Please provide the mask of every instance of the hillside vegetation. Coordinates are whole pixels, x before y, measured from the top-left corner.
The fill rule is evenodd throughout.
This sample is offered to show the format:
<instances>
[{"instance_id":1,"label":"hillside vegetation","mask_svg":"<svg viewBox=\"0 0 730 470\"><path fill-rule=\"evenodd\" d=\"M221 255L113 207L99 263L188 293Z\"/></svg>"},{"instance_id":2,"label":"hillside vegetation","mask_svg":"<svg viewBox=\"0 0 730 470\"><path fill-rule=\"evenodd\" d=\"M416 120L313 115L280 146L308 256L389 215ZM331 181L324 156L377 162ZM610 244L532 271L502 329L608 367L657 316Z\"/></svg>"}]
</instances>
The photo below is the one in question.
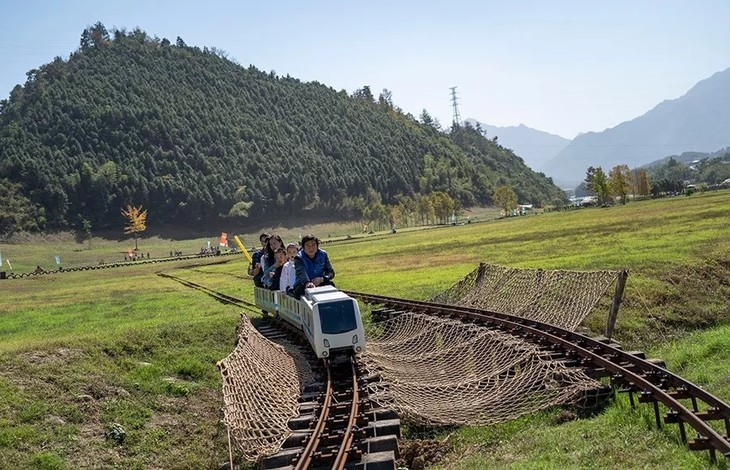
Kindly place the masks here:
<instances>
[{"instance_id":1,"label":"hillside vegetation","mask_svg":"<svg viewBox=\"0 0 730 470\"><path fill-rule=\"evenodd\" d=\"M46 227L81 227L84 220L97 229L120 223L119 210L127 204L144 205L159 222L201 225L221 217L240 218L289 213L304 209L355 218L371 205L406 203L421 195L444 192L461 206L490 203L494 188L511 185L524 203L547 204L563 196L551 180L528 169L520 158L470 127L454 126L449 133L440 132L432 122L424 124L397 109L387 89L376 100L367 85L350 95L316 82L304 83L295 78L238 65L219 50L187 46L180 37L175 43L147 35L142 30L108 32L101 22L83 31L80 47L66 60L59 58L28 72L27 82L11 91L9 99L0 101L0 189L0 233L20 228L32 230Z\"/></svg>"},{"instance_id":2,"label":"hillside vegetation","mask_svg":"<svg viewBox=\"0 0 730 470\"><path fill-rule=\"evenodd\" d=\"M686 153L679 156L669 157L648 167L649 179L658 186L664 181L684 183L686 181L695 184L717 185L730 178L730 150L722 150L709 155L697 152Z\"/></svg>"}]
</instances>

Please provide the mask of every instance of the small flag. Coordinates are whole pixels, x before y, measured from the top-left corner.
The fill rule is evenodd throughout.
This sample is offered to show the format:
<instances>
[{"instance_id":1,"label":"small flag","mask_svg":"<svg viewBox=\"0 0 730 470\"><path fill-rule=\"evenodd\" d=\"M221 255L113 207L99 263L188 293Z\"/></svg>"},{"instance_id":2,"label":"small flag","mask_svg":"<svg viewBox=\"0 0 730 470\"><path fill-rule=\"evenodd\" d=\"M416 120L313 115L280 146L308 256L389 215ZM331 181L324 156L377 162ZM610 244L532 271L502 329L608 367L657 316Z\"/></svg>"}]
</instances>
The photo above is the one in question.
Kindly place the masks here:
<instances>
[{"instance_id":1,"label":"small flag","mask_svg":"<svg viewBox=\"0 0 730 470\"><path fill-rule=\"evenodd\" d=\"M210 249L211 247L211 243L209 239L207 242L207 248Z\"/></svg>"},{"instance_id":2,"label":"small flag","mask_svg":"<svg viewBox=\"0 0 730 470\"><path fill-rule=\"evenodd\" d=\"M227 233L223 232L222 231L219 242L219 246L226 247L224 246L228 246Z\"/></svg>"},{"instance_id":3,"label":"small flag","mask_svg":"<svg viewBox=\"0 0 730 470\"><path fill-rule=\"evenodd\" d=\"M61 263L61 257L58 255L56 255L55 258L56 265L60 265Z\"/></svg>"}]
</instances>

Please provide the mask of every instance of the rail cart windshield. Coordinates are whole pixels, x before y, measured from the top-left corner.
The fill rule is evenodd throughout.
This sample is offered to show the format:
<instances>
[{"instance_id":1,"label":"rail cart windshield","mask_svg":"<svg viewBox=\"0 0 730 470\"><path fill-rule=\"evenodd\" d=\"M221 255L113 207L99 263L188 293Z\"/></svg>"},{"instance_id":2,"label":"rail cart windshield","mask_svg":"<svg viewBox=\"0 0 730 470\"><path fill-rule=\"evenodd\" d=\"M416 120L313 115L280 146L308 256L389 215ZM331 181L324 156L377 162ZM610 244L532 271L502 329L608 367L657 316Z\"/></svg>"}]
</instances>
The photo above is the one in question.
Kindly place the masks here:
<instances>
[{"instance_id":1,"label":"rail cart windshield","mask_svg":"<svg viewBox=\"0 0 730 470\"><path fill-rule=\"evenodd\" d=\"M321 327L324 334L338 334L348 332L357 329L357 324L354 306L354 301L351 299L317 304L320 318Z\"/></svg>"}]
</instances>

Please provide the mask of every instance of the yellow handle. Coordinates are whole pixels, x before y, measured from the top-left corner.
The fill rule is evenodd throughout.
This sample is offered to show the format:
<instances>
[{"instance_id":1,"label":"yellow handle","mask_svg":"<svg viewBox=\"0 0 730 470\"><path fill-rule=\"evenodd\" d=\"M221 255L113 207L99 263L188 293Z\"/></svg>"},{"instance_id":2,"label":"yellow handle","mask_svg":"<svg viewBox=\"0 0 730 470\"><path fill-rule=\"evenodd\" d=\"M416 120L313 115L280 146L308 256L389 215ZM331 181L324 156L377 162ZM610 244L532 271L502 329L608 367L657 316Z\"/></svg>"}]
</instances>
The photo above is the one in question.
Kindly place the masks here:
<instances>
[{"instance_id":1,"label":"yellow handle","mask_svg":"<svg viewBox=\"0 0 730 470\"><path fill-rule=\"evenodd\" d=\"M237 235L236 236L235 234L234 239L238 246L241 250L250 263L254 263L251 256Z\"/></svg>"}]
</instances>

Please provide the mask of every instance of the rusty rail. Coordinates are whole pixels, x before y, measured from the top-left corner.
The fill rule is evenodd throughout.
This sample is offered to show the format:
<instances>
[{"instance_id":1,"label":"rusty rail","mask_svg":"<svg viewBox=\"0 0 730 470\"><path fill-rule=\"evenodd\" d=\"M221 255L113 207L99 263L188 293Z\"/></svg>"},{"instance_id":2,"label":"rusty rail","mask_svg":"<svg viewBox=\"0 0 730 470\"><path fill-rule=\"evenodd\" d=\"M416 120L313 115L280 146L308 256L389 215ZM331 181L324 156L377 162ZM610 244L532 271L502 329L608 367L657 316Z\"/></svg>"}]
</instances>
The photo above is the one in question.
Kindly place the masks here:
<instances>
[{"instance_id":1,"label":"rusty rail","mask_svg":"<svg viewBox=\"0 0 730 470\"><path fill-rule=\"evenodd\" d=\"M327 376L326 388L318 422L314 428L306 447L298 459L295 470L306 470L311 466L314 459L314 454L318 447L322 436L325 431L332 401L332 376L328 361L325 363Z\"/></svg>"},{"instance_id":2,"label":"rusty rail","mask_svg":"<svg viewBox=\"0 0 730 470\"><path fill-rule=\"evenodd\" d=\"M350 361L352 373L352 401L350 413L346 429L344 433L343 440L332 468L339 470L344 469L349 455L349 451L354 437L353 433L356 426L356 421L359 409L359 399L358 376L355 358L350 356Z\"/></svg>"},{"instance_id":3,"label":"rusty rail","mask_svg":"<svg viewBox=\"0 0 730 470\"><path fill-rule=\"evenodd\" d=\"M222 302L244 308L255 309L256 307L255 303L249 302L231 295L225 294L197 283L187 280L181 278L176 276L161 272L157 272L158 276L170 279L180 283L188 287L190 287L205 293L212 297L213 297Z\"/></svg>"},{"instance_id":4,"label":"rusty rail","mask_svg":"<svg viewBox=\"0 0 730 470\"><path fill-rule=\"evenodd\" d=\"M661 422L658 403L662 403L670 410L664 418L664 423L678 423L680 427L680 438L687 443L684 429L685 422L697 431L698 437L688 442L689 448L693 450L709 450L711 460L715 461L715 451L721 452L726 458L730 458L730 439L718 433L707 421L716 420L724 421L726 434L730 435L730 406L705 390L657 365L598 340L548 324L502 313L466 307L400 299L354 292L348 292L352 296L357 297L367 302L381 304L404 311L414 311L439 316L448 316L490 325L541 346L549 345L559 348L568 356L579 357L581 367L593 367L592 373L598 376L610 376L614 384L627 386L629 393L640 392L639 401L653 403L657 426L661 428ZM692 399L692 409L686 408L680 399ZM696 400L703 401L708 409L701 411ZM632 405L634 395L630 395Z\"/></svg>"},{"instance_id":5,"label":"rusty rail","mask_svg":"<svg viewBox=\"0 0 730 470\"><path fill-rule=\"evenodd\" d=\"M343 470L351 456L352 445L359 411L359 397L358 372L355 357L349 357L351 380L344 384L337 385L333 377L332 364L328 361L324 362L327 373L327 380L325 393L318 420L314 427L304 450L296 461L295 470L304 470L313 466L329 465L331 460L331 468L337 470ZM346 400L351 400L344 430L338 430L332 429L337 426L338 418L344 415L344 410L340 411L341 400L334 399L337 393L350 395ZM319 449L322 447L337 441L340 440L336 454L333 449Z\"/></svg>"}]
</instances>

